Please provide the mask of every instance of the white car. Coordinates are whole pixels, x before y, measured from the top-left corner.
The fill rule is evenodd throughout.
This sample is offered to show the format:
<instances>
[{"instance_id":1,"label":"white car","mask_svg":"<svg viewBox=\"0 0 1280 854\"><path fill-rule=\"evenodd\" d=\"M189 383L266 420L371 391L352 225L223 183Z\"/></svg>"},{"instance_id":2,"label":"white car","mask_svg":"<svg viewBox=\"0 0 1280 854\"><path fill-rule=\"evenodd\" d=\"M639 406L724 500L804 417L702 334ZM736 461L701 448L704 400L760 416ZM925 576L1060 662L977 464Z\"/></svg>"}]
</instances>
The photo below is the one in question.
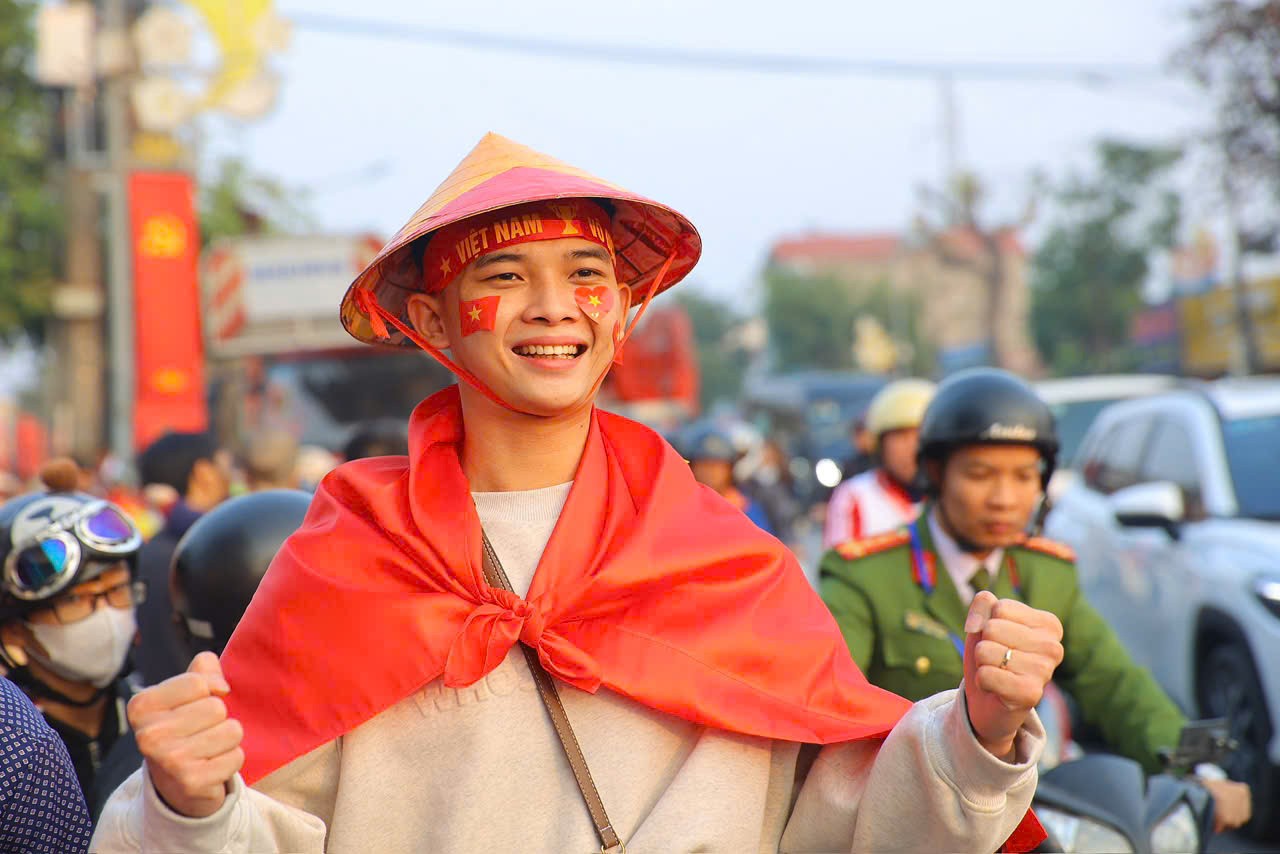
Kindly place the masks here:
<instances>
[{"instance_id":1,"label":"white car","mask_svg":"<svg viewBox=\"0 0 1280 854\"><path fill-rule=\"evenodd\" d=\"M1113 403L1169 390L1180 382L1177 377L1164 374L1110 374L1045 380L1034 383L1036 393L1050 406L1055 419L1060 442L1057 469L1049 486L1049 501L1054 501L1074 483L1079 474L1074 467L1079 445L1093 421L1102 410Z\"/></svg>"},{"instance_id":2,"label":"white car","mask_svg":"<svg viewBox=\"0 0 1280 854\"><path fill-rule=\"evenodd\" d=\"M1240 748L1227 764L1232 776L1252 784L1255 818L1249 829L1258 838L1280 834L1280 379L1257 378L1201 384L1112 405L1097 416L1077 454L1080 480L1063 494L1046 521L1046 534L1075 548L1080 582L1089 601L1110 623L1137 662L1150 669L1171 697L1192 717L1229 717Z\"/></svg>"}]
</instances>

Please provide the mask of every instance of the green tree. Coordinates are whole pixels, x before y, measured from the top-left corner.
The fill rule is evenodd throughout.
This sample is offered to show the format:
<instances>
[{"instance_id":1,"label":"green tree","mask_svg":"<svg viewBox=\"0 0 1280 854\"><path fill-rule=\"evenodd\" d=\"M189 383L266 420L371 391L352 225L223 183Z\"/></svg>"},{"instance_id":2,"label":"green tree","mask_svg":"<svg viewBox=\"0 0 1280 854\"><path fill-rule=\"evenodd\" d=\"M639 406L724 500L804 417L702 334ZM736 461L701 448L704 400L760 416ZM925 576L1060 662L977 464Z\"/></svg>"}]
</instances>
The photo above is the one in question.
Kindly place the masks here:
<instances>
[{"instance_id":1,"label":"green tree","mask_svg":"<svg viewBox=\"0 0 1280 854\"><path fill-rule=\"evenodd\" d=\"M1206 139L1217 156L1218 173L1214 180L1230 229L1231 254L1239 257L1252 252L1269 254L1275 250L1280 226L1280 0L1205 0L1191 10L1192 37L1173 57L1175 65L1188 72L1210 97L1215 107L1215 122ZM1254 372L1262 368L1258 342L1239 263L1229 281L1235 292L1236 322L1243 340L1246 370Z\"/></svg>"},{"instance_id":2,"label":"green tree","mask_svg":"<svg viewBox=\"0 0 1280 854\"><path fill-rule=\"evenodd\" d=\"M777 369L783 371L806 368L849 369L853 367L852 349L854 321L858 312L847 286L832 276L807 276L776 268L769 268L765 274L765 297L764 312L768 326L770 344Z\"/></svg>"},{"instance_id":3,"label":"green tree","mask_svg":"<svg viewBox=\"0 0 1280 854\"><path fill-rule=\"evenodd\" d=\"M276 179L256 172L242 157L227 157L213 164L209 174L200 184L198 203L202 244L206 245L220 238L252 234L296 233L312 229L316 223L308 208L309 198L306 191L286 186Z\"/></svg>"},{"instance_id":4,"label":"green tree","mask_svg":"<svg viewBox=\"0 0 1280 854\"><path fill-rule=\"evenodd\" d=\"M32 17L37 3L0 0L0 338L7 338L24 331L38 336L41 322L49 310L51 289L56 277L60 243L61 207L50 177L49 152L54 112L43 91L29 74L34 52Z\"/></svg>"},{"instance_id":5,"label":"green tree","mask_svg":"<svg viewBox=\"0 0 1280 854\"><path fill-rule=\"evenodd\" d=\"M910 296L894 290L888 282L870 283L855 287L831 275L804 275L777 268L769 268L765 274L765 313L773 355L779 371L813 368L850 371L855 368L853 352L855 322L860 316L869 315L877 319L898 344L907 344L907 358L900 368L926 375L933 372L935 355L933 346L923 337L918 321L920 314L918 302Z\"/></svg>"},{"instance_id":6,"label":"green tree","mask_svg":"<svg viewBox=\"0 0 1280 854\"><path fill-rule=\"evenodd\" d=\"M1190 74L1212 99L1216 112L1213 142L1223 155L1224 167L1238 183L1247 203L1265 194L1271 204L1256 212L1264 218L1249 224L1273 236L1277 212L1275 203L1280 200L1280 0L1205 0L1189 12L1192 29L1190 41L1173 55L1175 65Z\"/></svg>"},{"instance_id":7,"label":"green tree","mask_svg":"<svg viewBox=\"0 0 1280 854\"><path fill-rule=\"evenodd\" d=\"M1038 344L1057 374L1115 371L1133 367L1133 354L1125 346L1130 320L1141 304L1141 289L1148 272L1151 252L1173 245L1180 217L1180 198L1163 180L1182 156L1179 148L1147 147L1103 140L1096 146L1096 168L1091 176L1072 175L1054 189L1055 219L1032 261L1032 321Z\"/></svg>"},{"instance_id":8,"label":"green tree","mask_svg":"<svg viewBox=\"0 0 1280 854\"><path fill-rule=\"evenodd\" d=\"M740 395L746 366L746 354L730 340L731 334L745 319L731 304L696 289L679 291L677 301L687 314L693 326L697 350L700 376L700 401L705 412L718 400L734 400Z\"/></svg>"}]
</instances>

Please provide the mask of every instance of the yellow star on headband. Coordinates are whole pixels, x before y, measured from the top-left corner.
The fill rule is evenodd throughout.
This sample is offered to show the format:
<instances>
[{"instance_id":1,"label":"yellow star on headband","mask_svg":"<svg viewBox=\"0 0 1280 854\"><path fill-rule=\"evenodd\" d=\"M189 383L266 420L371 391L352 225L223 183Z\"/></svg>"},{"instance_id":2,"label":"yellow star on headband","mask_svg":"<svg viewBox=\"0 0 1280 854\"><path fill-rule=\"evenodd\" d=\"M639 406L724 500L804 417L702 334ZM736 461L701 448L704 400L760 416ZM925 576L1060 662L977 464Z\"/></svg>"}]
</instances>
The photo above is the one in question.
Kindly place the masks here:
<instances>
[{"instance_id":1,"label":"yellow star on headband","mask_svg":"<svg viewBox=\"0 0 1280 854\"><path fill-rule=\"evenodd\" d=\"M478 322L480 319L482 314L482 310L477 306L470 309L469 314L470 319L474 322Z\"/></svg>"},{"instance_id":2,"label":"yellow star on headband","mask_svg":"<svg viewBox=\"0 0 1280 854\"><path fill-rule=\"evenodd\" d=\"M451 260L447 257L443 257L440 267L443 275L447 276L451 274Z\"/></svg>"}]
</instances>

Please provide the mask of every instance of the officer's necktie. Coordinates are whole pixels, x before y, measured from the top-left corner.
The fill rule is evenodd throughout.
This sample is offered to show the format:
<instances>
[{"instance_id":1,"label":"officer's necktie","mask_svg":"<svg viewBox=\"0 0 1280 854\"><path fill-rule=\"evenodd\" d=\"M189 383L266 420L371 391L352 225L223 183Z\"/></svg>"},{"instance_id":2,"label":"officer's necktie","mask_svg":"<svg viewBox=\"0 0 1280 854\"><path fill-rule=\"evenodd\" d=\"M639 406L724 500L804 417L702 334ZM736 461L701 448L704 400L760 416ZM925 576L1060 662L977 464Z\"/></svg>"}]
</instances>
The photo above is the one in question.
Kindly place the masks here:
<instances>
[{"instance_id":1,"label":"officer's necktie","mask_svg":"<svg viewBox=\"0 0 1280 854\"><path fill-rule=\"evenodd\" d=\"M989 589L991 585L991 577L989 571L984 567L976 571L970 579L970 583L975 592Z\"/></svg>"}]
</instances>

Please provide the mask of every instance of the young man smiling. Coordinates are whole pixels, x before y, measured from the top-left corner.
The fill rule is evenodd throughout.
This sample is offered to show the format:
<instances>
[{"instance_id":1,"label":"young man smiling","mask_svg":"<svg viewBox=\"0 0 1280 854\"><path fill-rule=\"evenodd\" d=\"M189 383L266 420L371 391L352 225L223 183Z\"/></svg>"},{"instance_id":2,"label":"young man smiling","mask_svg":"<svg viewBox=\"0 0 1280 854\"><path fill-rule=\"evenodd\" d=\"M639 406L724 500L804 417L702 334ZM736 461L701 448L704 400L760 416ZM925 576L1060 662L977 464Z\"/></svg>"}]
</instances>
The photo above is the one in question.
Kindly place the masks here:
<instances>
[{"instance_id":1,"label":"young man smiling","mask_svg":"<svg viewBox=\"0 0 1280 854\"><path fill-rule=\"evenodd\" d=\"M410 420L410 455L350 462L325 478L304 524L278 554L223 657L198 656L189 672L147 690L130 707L146 767L118 791L95 837L94 850L260 851L378 850L673 851L993 850L1012 833L1033 846L1040 838L1027 814L1043 735L1031 710L1060 655L1056 619L1028 608L1018 614L1018 673L975 651L996 600L981 596L973 608L966 685L913 706L866 683L792 556L719 496L695 483L687 465L655 432L592 407L595 391L625 342L627 310L687 275L702 248L693 225L673 211L501 138L487 136L352 286L341 312L345 326L359 340L417 344L453 369L463 382L422 402Z\"/></svg>"}]
</instances>

